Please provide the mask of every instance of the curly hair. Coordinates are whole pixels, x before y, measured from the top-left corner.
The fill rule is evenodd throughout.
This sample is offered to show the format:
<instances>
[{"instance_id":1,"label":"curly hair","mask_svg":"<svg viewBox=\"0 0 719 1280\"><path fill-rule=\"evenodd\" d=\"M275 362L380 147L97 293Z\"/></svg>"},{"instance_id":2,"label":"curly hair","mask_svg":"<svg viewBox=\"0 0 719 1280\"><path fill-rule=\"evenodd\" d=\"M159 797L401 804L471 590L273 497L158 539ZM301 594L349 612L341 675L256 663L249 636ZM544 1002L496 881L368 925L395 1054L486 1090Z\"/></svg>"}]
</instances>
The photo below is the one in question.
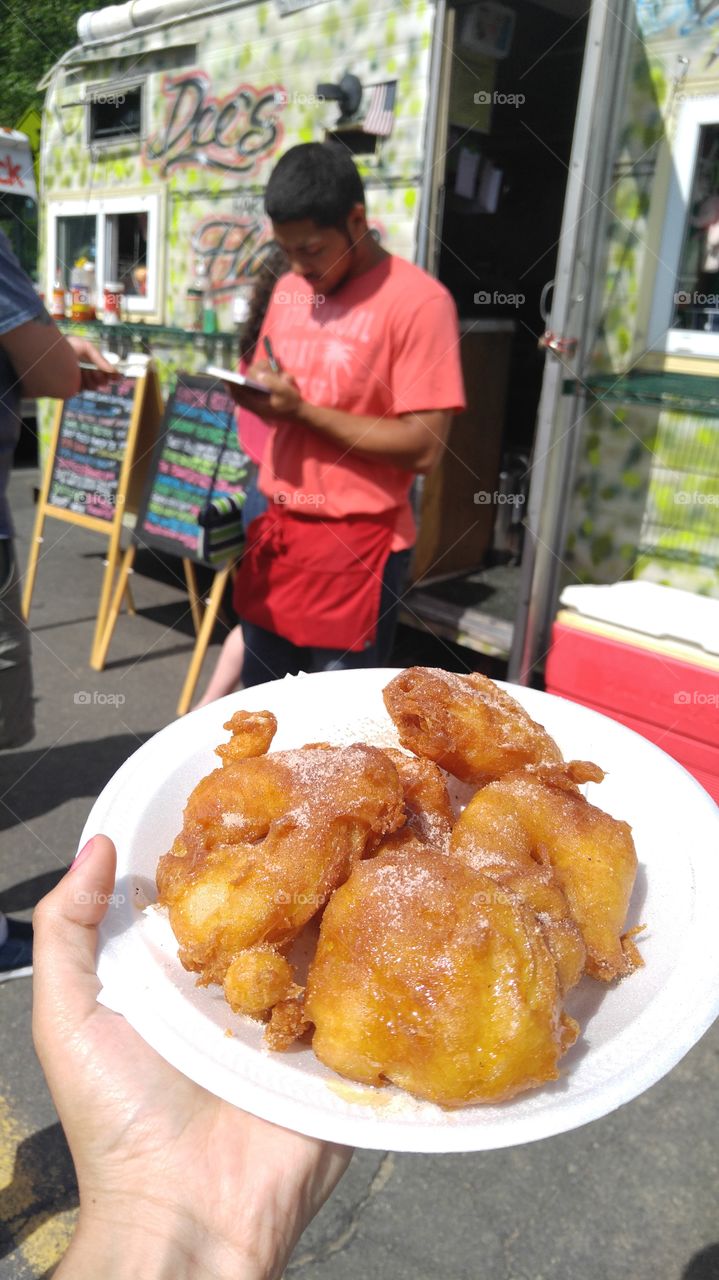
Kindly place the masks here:
<instances>
[{"instance_id":1,"label":"curly hair","mask_svg":"<svg viewBox=\"0 0 719 1280\"><path fill-rule=\"evenodd\" d=\"M284 252L276 242L271 242L263 254L261 265L255 276L254 288L250 299L248 316L240 338L240 357L248 362L252 360L271 295L278 278L289 269L289 262Z\"/></svg>"}]
</instances>

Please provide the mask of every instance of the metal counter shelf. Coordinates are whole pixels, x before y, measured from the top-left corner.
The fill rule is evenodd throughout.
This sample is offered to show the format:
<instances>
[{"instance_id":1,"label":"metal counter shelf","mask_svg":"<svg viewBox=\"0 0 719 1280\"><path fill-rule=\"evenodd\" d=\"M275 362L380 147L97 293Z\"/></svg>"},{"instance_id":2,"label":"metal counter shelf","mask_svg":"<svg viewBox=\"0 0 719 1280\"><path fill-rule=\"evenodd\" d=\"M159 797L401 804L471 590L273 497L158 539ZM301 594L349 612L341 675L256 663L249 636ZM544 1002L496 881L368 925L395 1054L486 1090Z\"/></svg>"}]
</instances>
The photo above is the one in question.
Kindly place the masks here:
<instances>
[{"instance_id":1,"label":"metal counter shelf","mask_svg":"<svg viewBox=\"0 0 719 1280\"><path fill-rule=\"evenodd\" d=\"M470 573L417 584L405 594L399 616L402 623L488 656L506 660L511 650L521 571L518 565L496 565Z\"/></svg>"}]
</instances>

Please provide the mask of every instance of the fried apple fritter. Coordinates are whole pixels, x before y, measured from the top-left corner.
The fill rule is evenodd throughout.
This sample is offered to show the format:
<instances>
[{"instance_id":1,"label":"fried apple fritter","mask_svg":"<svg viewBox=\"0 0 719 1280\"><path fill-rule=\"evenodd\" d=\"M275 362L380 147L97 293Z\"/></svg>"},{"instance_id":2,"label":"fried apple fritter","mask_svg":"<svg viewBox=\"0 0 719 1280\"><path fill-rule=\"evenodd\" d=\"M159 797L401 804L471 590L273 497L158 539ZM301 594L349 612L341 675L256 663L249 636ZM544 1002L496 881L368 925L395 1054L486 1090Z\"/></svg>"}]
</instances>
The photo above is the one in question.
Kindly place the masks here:
<instances>
[{"instance_id":1,"label":"fried apple fritter","mask_svg":"<svg viewBox=\"0 0 719 1280\"><path fill-rule=\"evenodd\" d=\"M268 754L278 724L270 711L236 712L226 724L232 739L216 749L223 763L193 789L184 812L182 829L157 867L159 903L167 907L183 965L198 974L198 984L220 983L232 1012L266 1021L265 1044L280 1052L311 1030L316 1058L343 1076L366 1085L391 1083L445 1108L503 1101L558 1077L558 1062L580 1030L562 1008L562 998L584 972L608 982L643 963L629 935L622 935L637 864L630 828L587 802L578 786L603 779L602 769L587 761L564 761L556 742L509 695L479 673L466 676L414 667L392 679L383 694L405 750L320 743ZM443 770L480 789L455 822ZM311 956L306 990L296 983Z\"/></svg>"},{"instance_id":2,"label":"fried apple fritter","mask_svg":"<svg viewBox=\"0 0 719 1280\"><path fill-rule=\"evenodd\" d=\"M310 1025L305 1012L304 999L304 991L298 988L295 994L279 1001L272 1009L268 1025L265 1032L265 1042L268 1048L275 1051L285 1051L298 1039L303 1035Z\"/></svg>"},{"instance_id":3,"label":"fried apple fritter","mask_svg":"<svg viewBox=\"0 0 719 1280\"><path fill-rule=\"evenodd\" d=\"M277 721L273 713L266 711L250 712L239 709L223 727L232 733L231 741L219 745L214 751L221 758L224 765L242 759L261 756L267 753L277 730Z\"/></svg>"},{"instance_id":4,"label":"fried apple fritter","mask_svg":"<svg viewBox=\"0 0 719 1280\"><path fill-rule=\"evenodd\" d=\"M630 827L589 803L568 778L565 767L514 773L479 790L456 822L451 843L452 851L473 866L511 886L539 911L531 862L539 869L550 867L557 886L581 932L587 951L586 972L604 982L626 975L642 963L635 945L621 936L638 865ZM555 945L562 937L556 931L567 926L556 904L547 921ZM518 872L526 877L522 885L514 880Z\"/></svg>"},{"instance_id":5,"label":"fried apple fritter","mask_svg":"<svg viewBox=\"0 0 719 1280\"><path fill-rule=\"evenodd\" d=\"M528 765L562 762L562 756L556 744L542 726L533 721L519 703L488 678L478 673L461 675L431 668L413 667L399 674L386 686L383 696L388 713L397 727L402 745L420 756L427 757L464 782L481 784Z\"/></svg>"},{"instance_id":6,"label":"fried apple fritter","mask_svg":"<svg viewBox=\"0 0 719 1280\"><path fill-rule=\"evenodd\" d=\"M287 958L269 945L263 944L238 953L231 962L224 976L223 987L226 1000L234 1012L257 1017L299 989L294 982L294 974Z\"/></svg>"},{"instance_id":7,"label":"fried apple fritter","mask_svg":"<svg viewBox=\"0 0 719 1280\"><path fill-rule=\"evenodd\" d=\"M550 864L543 860L544 850L535 858L531 838L519 815L513 809L499 783L484 787L475 798L485 797L483 805L470 804L459 817L450 841L451 854L511 892L517 894L538 917L555 960L562 989L565 993L578 982L584 973L587 955L582 935Z\"/></svg>"},{"instance_id":8,"label":"fried apple fritter","mask_svg":"<svg viewBox=\"0 0 719 1280\"><path fill-rule=\"evenodd\" d=\"M390 851L355 865L347 882L334 893L324 913L316 954L310 969L305 1000L305 1015L314 1023L313 1050L323 1063L346 1077L372 1086L392 1082L413 1094L446 1107L500 1101L558 1076L557 1061L579 1033L576 1023L560 1011L561 994L555 963L536 917L519 899L455 858L425 848Z\"/></svg>"},{"instance_id":9,"label":"fried apple fritter","mask_svg":"<svg viewBox=\"0 0 719 1280\"><path fill-rule=\"evenodd\" d=\"M448 848L454 817L444 777L439 767L432 762L393 748L385 748L385 753L390 757L397 770L403 790L406 824L383 840L380 849L398 848L417 843L444 850Z\"/></svg>"},{"instance_id":10,"label":"fried apple fritter","mask_svg":"<svg viewBox=\"0 0 719 1280\"><path fill-rule=\"evenodd\" d=\"M333 889L345 879L355 861L373 851L383 836L404 823L403 793L395 767L382 750L359 744L347 747L300 749L228 762L200 781L187 802L182 829L169 852L160 859L157 874L160 903L168 906L171 927L180 945L180 959L186 968L199 972L205 981L221 982L235 957L257 944L284 945L323 906Z\"/></svg>"}]
</instances>

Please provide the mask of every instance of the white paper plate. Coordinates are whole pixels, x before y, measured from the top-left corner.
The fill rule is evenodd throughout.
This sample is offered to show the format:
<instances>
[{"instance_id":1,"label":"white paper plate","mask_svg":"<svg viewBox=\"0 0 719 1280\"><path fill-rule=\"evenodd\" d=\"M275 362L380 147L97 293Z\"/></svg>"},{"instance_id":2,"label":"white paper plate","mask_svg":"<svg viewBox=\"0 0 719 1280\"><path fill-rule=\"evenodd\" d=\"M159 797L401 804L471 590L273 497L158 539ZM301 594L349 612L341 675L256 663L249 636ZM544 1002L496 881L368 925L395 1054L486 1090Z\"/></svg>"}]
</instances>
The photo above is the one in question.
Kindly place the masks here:
<instances>
[{"instance_id":1,"label":"white paper plate","mask_svg":"<svg viewBox=\"0 0 719 1280\"><path fill-rule=\"evenodd\" d=\"M143 905L154 898L156 863L180 829L185 800L198 780L219 763L212 748L227 737L221 726L236 708L271 709L280 720L273 750L315 741L388 743L396 740L380 694L395 670L330 673L289 679L235 694L175 722L144 744L121 768L95 803L80 841L101 830L114 838L119 852L116 892L103 928L98 970L103 986L102 1001L123 1014L144 1039L173 1065L214 1093L259 1116L312 1136L380 1150L443 1152L482 1150L518 1144L567 1131L610 1112L654 1084L686 1054L719 1013L719 931L715 922L719 888L719 810L687 772L654 745L610 719L560 698L515 686L510 691L557 740L566 758L593 759L609 772L603 784L585 789L594 803L632 824L640 866L627 924L647 923L640 942L645 967L613 987L584 979L566 1004L584 1032L561 1062L561 1079L506 1103L447 1112L390 1088L373 1090L345 1081L319 1063L308 1046L297 1046L285 1054L272 1054L263 1047L261 1025L231 1013L219 988L200 989L176 959L176 946L163 912Z\"/></svg>"}]
</instances>

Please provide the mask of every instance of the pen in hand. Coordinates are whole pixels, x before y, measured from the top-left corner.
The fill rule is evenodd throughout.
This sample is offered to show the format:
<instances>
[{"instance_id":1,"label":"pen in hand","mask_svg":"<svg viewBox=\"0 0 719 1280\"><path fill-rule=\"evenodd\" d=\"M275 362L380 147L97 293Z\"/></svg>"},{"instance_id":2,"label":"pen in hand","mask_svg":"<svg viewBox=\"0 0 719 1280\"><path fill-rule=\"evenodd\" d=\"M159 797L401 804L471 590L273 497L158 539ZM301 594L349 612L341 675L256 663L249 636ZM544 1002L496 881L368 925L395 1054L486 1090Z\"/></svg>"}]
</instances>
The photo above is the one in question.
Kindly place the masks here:
<instances>
[{"instance_id":1,"label":"pen in hand","mask_svg":"<svg viewBox=\"0 0 719 1280\"><path fill-rule=\"evenodd\" d=\"M270 368L274 374L278 374L280 371L280 366L274 354L272 346L269 337L265 336L263 340L263 344L266 352Z\"/></svg>"}]
</instances>

